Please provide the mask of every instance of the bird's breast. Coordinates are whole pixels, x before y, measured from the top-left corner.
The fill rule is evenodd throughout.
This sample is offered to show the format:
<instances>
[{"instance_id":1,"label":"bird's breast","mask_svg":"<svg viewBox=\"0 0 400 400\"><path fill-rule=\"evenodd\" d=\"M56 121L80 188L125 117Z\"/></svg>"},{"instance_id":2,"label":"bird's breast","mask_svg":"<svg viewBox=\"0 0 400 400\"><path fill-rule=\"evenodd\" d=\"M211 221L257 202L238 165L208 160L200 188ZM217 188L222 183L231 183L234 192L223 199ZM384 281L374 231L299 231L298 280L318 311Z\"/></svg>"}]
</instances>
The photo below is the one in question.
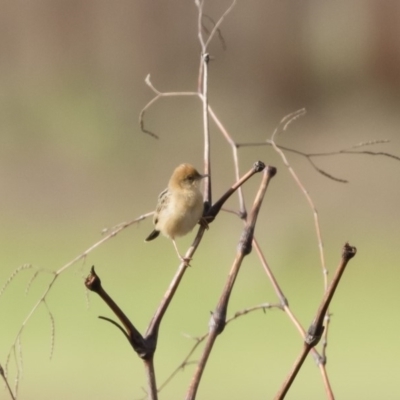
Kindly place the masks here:
<instances>
[{"instance_id":1,"label":"bird's breast","mask_svg":"<svg viewBox=\"0 0 400 400\"><path fill-rule=\"evenodd\" d=\"M164 235L172 238L185 235L192 230L201 218L203 211L203 196L199 190L188 190L172 193L170 193L170 197L167 206L159 216L156 228L161 231Z\"/></svg>"}]
</instances>

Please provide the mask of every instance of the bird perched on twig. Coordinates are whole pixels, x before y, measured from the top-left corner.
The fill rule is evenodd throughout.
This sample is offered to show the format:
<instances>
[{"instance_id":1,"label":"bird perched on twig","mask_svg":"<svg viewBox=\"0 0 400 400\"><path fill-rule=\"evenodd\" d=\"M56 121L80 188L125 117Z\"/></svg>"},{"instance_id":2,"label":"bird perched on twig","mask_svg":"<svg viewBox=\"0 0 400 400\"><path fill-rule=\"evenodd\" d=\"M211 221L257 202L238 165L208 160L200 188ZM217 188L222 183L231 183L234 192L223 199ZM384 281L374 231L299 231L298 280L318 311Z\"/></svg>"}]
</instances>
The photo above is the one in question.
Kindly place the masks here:
<instances>
[{"instance_id":1,"label":"bird perched on twig","mask_svg":"<svg viewBox=\"0 0 400 400\"><path fill-rule=\"evenodd\" d=\"M157 206L153 217L154 229L144 241L150 241L158 237L160 232L165 236L171 239L180 260L186 263L190 261L181 256L177 247L175 240L176 237L183 236L190 232L201 219L203 214L203 196L199 188L200 181L208 175L201 175L191 164L180 164L174 171L169 181L168 186L159 196Z\"/></svg>"}]
</instances>

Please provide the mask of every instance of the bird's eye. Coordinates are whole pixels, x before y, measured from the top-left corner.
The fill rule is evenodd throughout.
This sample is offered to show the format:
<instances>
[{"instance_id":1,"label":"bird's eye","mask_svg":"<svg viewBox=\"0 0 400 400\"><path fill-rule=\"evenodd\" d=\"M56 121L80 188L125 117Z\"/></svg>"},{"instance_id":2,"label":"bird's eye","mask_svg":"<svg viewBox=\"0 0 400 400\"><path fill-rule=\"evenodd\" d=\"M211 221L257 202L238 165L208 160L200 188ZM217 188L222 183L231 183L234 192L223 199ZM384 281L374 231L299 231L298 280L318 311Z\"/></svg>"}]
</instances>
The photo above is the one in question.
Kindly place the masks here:
<instances>
[{"instance_id":1,"label":"bird's eye","mask_svg":"<svg viewBox=\"0 0 400 400\"><path fill-rule=\"evenodd\" d=\"M195 180L194 175L189 175L188 174L187 179L189 182L193 182Z\"/></svg>"}]
</instances>

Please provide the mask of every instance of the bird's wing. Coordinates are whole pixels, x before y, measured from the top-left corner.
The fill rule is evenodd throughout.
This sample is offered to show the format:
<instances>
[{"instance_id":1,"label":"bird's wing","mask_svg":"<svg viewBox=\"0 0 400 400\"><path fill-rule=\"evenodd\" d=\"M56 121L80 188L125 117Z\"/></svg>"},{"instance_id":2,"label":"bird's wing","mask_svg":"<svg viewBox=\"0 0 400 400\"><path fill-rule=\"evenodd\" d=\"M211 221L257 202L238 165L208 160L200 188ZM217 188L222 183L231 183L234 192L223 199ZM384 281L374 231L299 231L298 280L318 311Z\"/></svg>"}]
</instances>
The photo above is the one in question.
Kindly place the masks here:
<instances>
[{"instance_id":1,"label":"bird's wing","mask_svg":"<svg viewBox=\"0 0 400 400\"><path fill-rule=\"evenodd\" d=\"M166 208L170 199L170 193L167 187L166 189L161 192L158 198L158 201L156 209L154 214L153 221L154 225L156 225L157 224L159 215L162 209Z\"/></svg>"}]
</instances>

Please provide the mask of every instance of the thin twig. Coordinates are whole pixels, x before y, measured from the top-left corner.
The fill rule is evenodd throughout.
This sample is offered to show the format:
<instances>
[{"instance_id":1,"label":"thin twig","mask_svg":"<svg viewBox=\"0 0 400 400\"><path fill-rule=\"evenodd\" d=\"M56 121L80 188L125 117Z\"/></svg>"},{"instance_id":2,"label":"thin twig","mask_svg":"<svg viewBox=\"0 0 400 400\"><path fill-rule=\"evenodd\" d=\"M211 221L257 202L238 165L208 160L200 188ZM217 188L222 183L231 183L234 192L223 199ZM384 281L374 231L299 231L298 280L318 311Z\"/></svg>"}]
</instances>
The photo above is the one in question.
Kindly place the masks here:
<instances>
[{"instance_id":1,"label":"thin twig","mask_svg":"<svg viewBox=\"0 0 400 400\"><path fill-rule=\"evenodd\" d=\"M285 380L275 398L275 400L282 400L286 395L310 350L317 345L321 338L324 330L323 322L329 306L346 267L348 263L356 254L356 248L351 246L347 243L343 246L341 260L330 285L325 292L323 298L317 311L314 319L308 330L301 353L295 362L292 369Z\"/></svg>"},{"instance_id":2,"label":"thin twig","mask_svg":"<svg viewBox=\"0 0 400 400\"><path fill-rule=\"evenodd\" d=\"M5 366L7 370L11 354L16 354L17 349L21 349L21 337L25 327L41 305L46 303L46 300L48 295L54 286L57 280L62 274L62 273L81 260L86 258L89 253L96 249L109 240L114 237L120 232L130 226L148 217L148 216L153 214L149 213L141 216L131 221L120 224L117 229L113 230L96 243L92 245L82 253L64 265L56 271L52 272L53 277L42 294L23 321L15 337L10 349ZM18 382L20 373L22 368L22 355L17 370L17 377L16 381ZM52 315L50 313L50 320L52 319Z\"/></svg>"},{"instance_id":3,"label":"thin twig","mask_svg":"<svg viewBox=\"0 0 400 400\"><path fill-rule=\"evenodd\" d=\"M314 153L309 153L279 145L275 145L281 150L286 152L290 152L304 157L317 172L330 179L342 183L348 183L348 180L341 178L336 177L322 169L317 166L311 158L318 157L322 157L335 156L343 154L347 155L364 155L381 156L391 158L395 160L400 161L400 157L393 154L387 152L369 151L356 151L351 149L358 148L369 145L385 144L391 142L388 140L374 140L367 142L363 142L345 149L334 151ZM236 143L237 148L244 147L273 146L269 140L265 142L258 142Z\"/></svg>"},{"instance_id":4,"label":"thin twig","mask_svg":"<svg viewBox=\"0 0 400 400\"><path fill-rule=\"evenodd\" d=\"M217 22L216 22L203 47L204 51L205 49L206 51L209 44L214 37L215 33L218 31L219 27L222 23L227 15L231 12L234 7L236 3L236 0L233 0L231 4L225 11Z\"/></svg>"},{"instance_id":5,"label":"thin twig","mask_svg":"<svg viewBox=\"0 0 400 400\"><path fill-rule=\"evenodd\" d=\"M231 293L242 263L245 256L251 252L253 238L255 226L260 208L266 192L270 180L276 173L275 167L266 167L263 172L263 178L246 225L242 233L237 249L236 256L224 288L215 310L212 314L209 326L209 334L201 357L199 361L185 398L187 400L194 400L200 383L201 378L217 337L224 330L226 323L226 317L228 305Z\"/></svg>"},{"instance_id":6,"label":"thin twig","mask_svg":"<svg viewBox=\"0 0 400 400\"><path fill-rule=\"evenodd\" d=\"M305 197L310 206L313 213L315 227L318 243L321 264L323 276L324 284L324 289L326 290L328 283L328 271L326 267L325 259L322 236L321 231L319 220L318 212L310 195L304 186L294 170L291 166L282 150L276 145L275 140L276 135L280 132L286 130L290 123L297 119L305 114L305 110L301 109L283 118L279 125L275 130L272 135L270 142L275 150L280 156L284 164L285 164L293 178Z\"/></svg>"},{"instance_id":7,"label":"thin twig","mask_svg":"<svg viewBox=\"0 0 400 400\"><path fill-rule=\"evenodd\" d=\"M186 262L181 262L168 288L147 329L145 337L153 336L155 341L156 339L161 321L175 293L188 266ZM262 162L256 162L253 166L251 170L247 173L237 182L216 202L212 206L204 216L209 224L214 220L223 205L232 194L245 182L256 173L261 172L265 166ZM201 225L193 242L185 254L184 258L191 259L200 243L206 228Z\"/></svg>"},{"instance_id":8,"label":"thin twig","mask_svg":"<svg viewBox=\"0 0 400 400\"><path fill-rule=\"evenodd\" d=\"M6 378L5 372L1 364L0 365L0 374L2 377L5 383L9 393L12 400L16 400L16 398L13 393L8 381L7 376Z\"/></svg>"},{"instance_id":9,"label":"thin twig","mask_svg":"<svg viewBox=\"0 0 400 400\"><path fill-rule=\"evenodd\" d=\"M235 179L238 180L240 176L239 167L238 148L232 137L224 126L211 107L209 105L208 110L212 119L219 129L222 134L225 138L230 146L232 150ZM238 192L240 216L241 218L245 219L247 215L244 199L242 188L239 188Z\"/></svg>"},{"instance_id":10,"label":"thin twig","mask_svg":"<svg viewBox=\"0 0 400 400\"><path fill-rule=\"evenodd\" d=\"M207 211L212 203L211 178L211 166L210 153L211 149L210 144L210 135L208 115L208 77L209 55L206 53L202 55L203 67L203 81L202 94L203 116L204 144L204 172L207 176L204 180L204 198L205 210Z\"/></svg>"},{"instance_id":11,"label":"thin twig","mask_svg":"<svg viewBox=\"0 0 400 400\"><path fill-rule=\"evenodd\" d=\"M193 337L186 335L184 335L195 341L195 343L189 351L184 359L171 373L158 388L158 392L162 391L171 381L177 374L187 366L196 363L190 360L195 351L204 340L208 337L209 333L207 333L199 337ZM261 310L265 313L267 309L277 308L281 308L280 304L263 303L255 306L251 307L235 312L233 316L226 320L226 326L232 322L238 319L243 316L255 311Z\"/></svg>"}]
</instances>

